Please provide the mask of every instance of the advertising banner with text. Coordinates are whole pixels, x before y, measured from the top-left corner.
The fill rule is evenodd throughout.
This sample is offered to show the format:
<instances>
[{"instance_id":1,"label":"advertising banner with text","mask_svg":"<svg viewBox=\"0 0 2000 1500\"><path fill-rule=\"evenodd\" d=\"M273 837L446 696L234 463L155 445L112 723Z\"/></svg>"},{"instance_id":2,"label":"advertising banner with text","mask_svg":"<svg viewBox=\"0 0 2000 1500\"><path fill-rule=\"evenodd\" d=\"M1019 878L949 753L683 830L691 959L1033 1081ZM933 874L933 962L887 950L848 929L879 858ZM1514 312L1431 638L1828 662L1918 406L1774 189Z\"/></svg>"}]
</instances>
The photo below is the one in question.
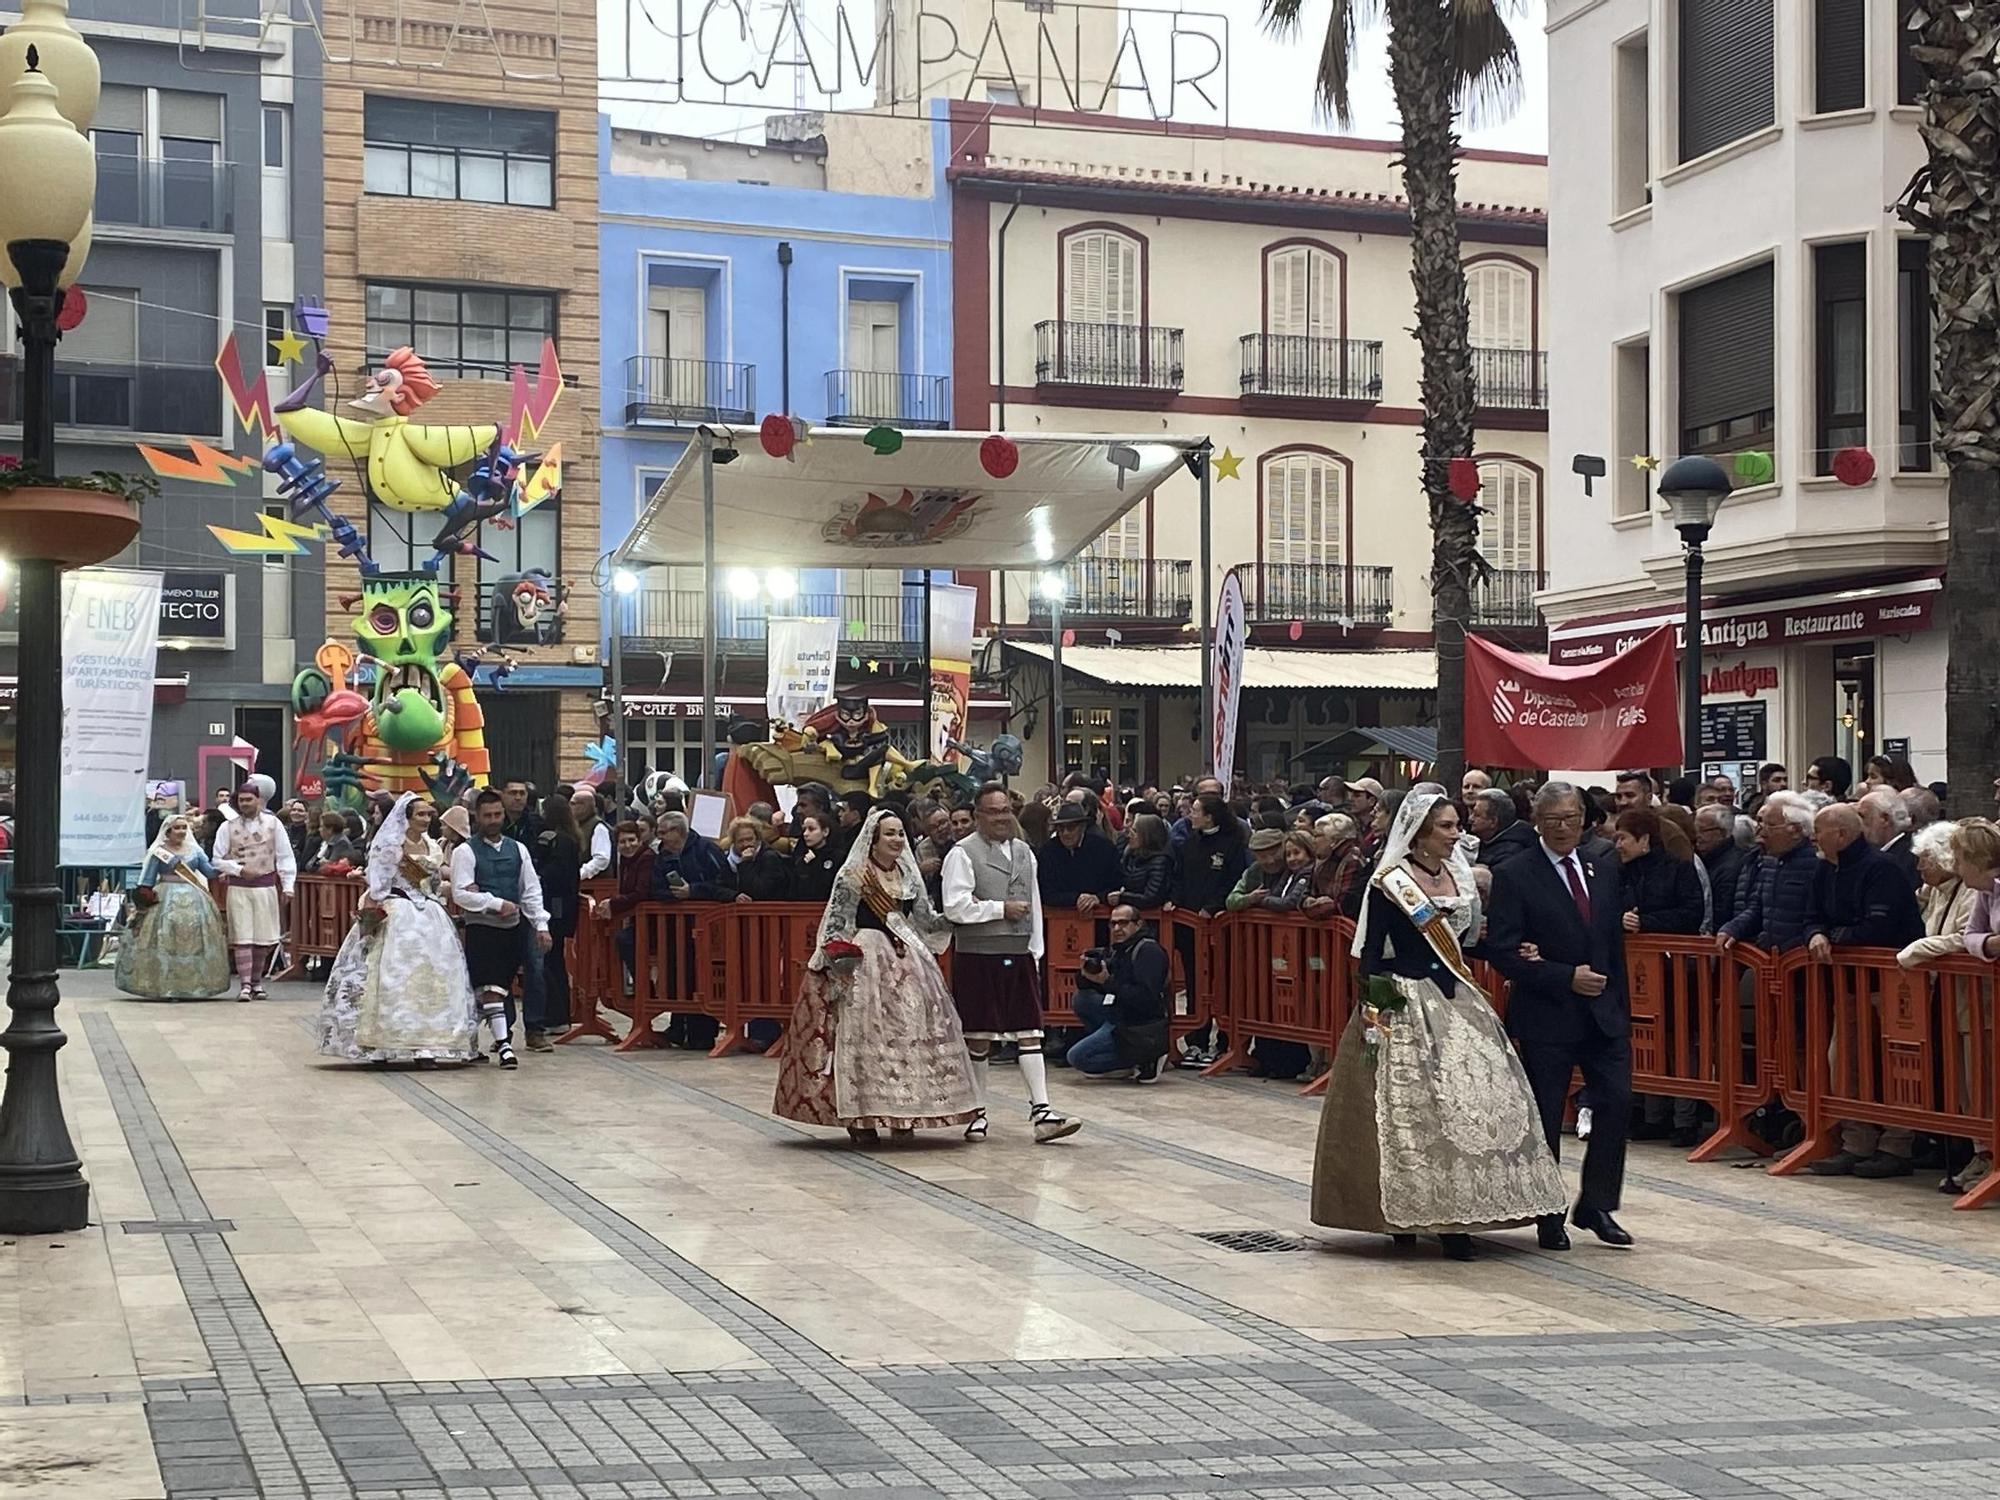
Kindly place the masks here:
<instances>
[{"instance_id":1,"label":"advertising banner with text","mask_svg":"<svg viewBox=\"0 0 2000 1500\"><path fill-rule=\"evenodd\" d=\"M63 727L60 762L59 864L66 866L138 866L145 856L146 798L162 583L160 572L90 568L62 574L62 667Z\"/></svg>"},{"instance_id":2,"label":"advertising banner with text","mask_svg":"<svg viewBox=\"0 0 2000 1500\"><path fill-rule=\"evenodd\" d=\"M1679 764L1682 753L1672 630L1661 626L1628 649L1590 666L1550 666L1472 635L1466 638L1465 736L1467 764L1518 769L1645 767Z\"/></svg>"},{"instance_id":3,"label":"advertising banner with text","mask_svg":"<svg viewBox=\"0 0 2000 1500\"><path fill-rule=\"evenodd\" d=\"M833 702L835 669L839 642L840 620L832 617L770 617L767 622L768 669L766 707L772 718L797 724Z\"/></svg>"},{"instance_id":4,"label":"advertising banner with text","mask_svg":"<svg viewBox=\"0 0 2000 1500\"><path fill-rule=\"evenodd\" d=\"M930 591L931 611L929 678L929 757L936 762L949 760L963 768L964 759L947 749L949 742L963 738L966 731L971 674L971 663L976 591L966 586L933 584Z\"/></svg>"}]
</instances>

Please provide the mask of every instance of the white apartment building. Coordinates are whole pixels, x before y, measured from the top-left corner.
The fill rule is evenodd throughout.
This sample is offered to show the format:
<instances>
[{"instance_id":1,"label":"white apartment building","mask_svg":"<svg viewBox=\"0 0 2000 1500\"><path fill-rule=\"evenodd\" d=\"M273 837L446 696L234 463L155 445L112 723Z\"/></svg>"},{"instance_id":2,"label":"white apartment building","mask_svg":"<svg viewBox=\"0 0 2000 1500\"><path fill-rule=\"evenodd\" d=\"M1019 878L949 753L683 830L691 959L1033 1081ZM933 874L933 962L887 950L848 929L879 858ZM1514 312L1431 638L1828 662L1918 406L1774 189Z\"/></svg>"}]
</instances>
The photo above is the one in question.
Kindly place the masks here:
<instances>
[{"instance_id":1,"label":"white apartment building","mask_svg":"<svg viewBox=\"0 0 2000 1500\"><path fill-rule=\"evenodd\" d=\"M1930 441L1931 340L1926 242L1908 233L1892 206L1923 159L1915 72L1904 50L1905 0L1549 0L1550 117L1548 274L1565 289L1546 314L1553 368L1547 614L1552 662L1587 662L1661 621L1680 621L1684 554L1640 459L1711 453L1737 476L1708 548L1704 645L1706 757L1730 770L1767 757L1799 770L1817 754L1907 753L1922 780L1943 776L1945 636L1936 606L1945 551L1945 471ZM1575 455L1604 457L1610 473L1589 486L1570 472Z\"/></svg>"}]
</instances>

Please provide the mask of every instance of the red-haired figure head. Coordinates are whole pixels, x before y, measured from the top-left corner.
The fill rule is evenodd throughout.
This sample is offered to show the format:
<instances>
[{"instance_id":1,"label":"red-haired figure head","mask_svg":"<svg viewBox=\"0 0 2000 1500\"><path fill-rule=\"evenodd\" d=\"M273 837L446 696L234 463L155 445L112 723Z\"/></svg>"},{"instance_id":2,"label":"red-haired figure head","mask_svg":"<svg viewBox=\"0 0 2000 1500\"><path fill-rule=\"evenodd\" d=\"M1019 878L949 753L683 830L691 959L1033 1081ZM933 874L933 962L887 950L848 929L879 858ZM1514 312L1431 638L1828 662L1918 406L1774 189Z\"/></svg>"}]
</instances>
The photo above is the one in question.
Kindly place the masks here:
<instances>
[{"instance_id":1,"label":"red-haired figure head","mask_svg":"<svg viewBox=\"0 0 2000 1500\"><path fill-rule=\"evenodd\" d=\"M423 360L412 348L405 346L390 353L379 370L371 376L367 393L352 404L384 414L392 411L396 415L407 417L435 395L441 386L429 372Z\"/></svg>"}]
</instances>

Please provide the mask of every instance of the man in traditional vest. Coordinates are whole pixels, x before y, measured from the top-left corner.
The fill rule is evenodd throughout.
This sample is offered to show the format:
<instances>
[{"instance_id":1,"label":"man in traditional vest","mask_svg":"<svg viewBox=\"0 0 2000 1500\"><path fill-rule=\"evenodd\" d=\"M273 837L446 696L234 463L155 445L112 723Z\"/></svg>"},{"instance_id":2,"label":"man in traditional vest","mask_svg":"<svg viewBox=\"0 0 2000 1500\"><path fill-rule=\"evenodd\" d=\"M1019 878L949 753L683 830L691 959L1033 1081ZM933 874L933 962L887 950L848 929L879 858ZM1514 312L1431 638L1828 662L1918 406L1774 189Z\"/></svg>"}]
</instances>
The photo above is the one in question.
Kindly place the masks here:
<instances>
[{"instance_id":1,"label":"man in traditional vest","mask_svg":"<svg viewBox=\"0 0 2000 1500\"><path fill-rule=\"evenodd\" d=\"M264 981L274 951L284 938L285 906L292 894L296 877L296 860L284 824L264 808L277 789L273 780L264 774L248 776L236 793L236 817L224 822L216 834L213 856L227 877L226 917L234 964L239 980L239 1002L266 997Z\"/></svg>"},{"instance_id":2,"label":"man in traditional vest","mask_svg":"<svg viewBox=\"0 0 2000 1500\"><path fill-rule=\"evenodd\" d=\"M480 1019L490 1027L501 1067L515 1069L518 1060L510 1042L511 986L526 962L538 962L551 943L539 877L526 848L503 833L506 812L501 794L488 788L475 799L476 836L453 851L450 868L452 899L464 917L464 942L468 975L477 999Z\"/></svg>"},{"instance_id":3,"label":"man in traditional vest","mask_svg":"<svg viewBox=\"0 0 2000 1500\"><path fill-rule=\"evenodd\" d=\"M945 857L941 873L944 912L954 926L953 989L983 1105L965 1133L969 1141L986 1139L985 1063L996 1040L1017 1042L1020 1068L1028 1093L1036 1142L1049 1143L1074 1134L1081 1124L1053 1111L1049 1101L1043 1039L1039 965L1043 952L1042 920L1035 855L1017 836L1011 800L1004 786L988 782L975 797L975 833L955 844Z\"/></svg>"}]
</instances>

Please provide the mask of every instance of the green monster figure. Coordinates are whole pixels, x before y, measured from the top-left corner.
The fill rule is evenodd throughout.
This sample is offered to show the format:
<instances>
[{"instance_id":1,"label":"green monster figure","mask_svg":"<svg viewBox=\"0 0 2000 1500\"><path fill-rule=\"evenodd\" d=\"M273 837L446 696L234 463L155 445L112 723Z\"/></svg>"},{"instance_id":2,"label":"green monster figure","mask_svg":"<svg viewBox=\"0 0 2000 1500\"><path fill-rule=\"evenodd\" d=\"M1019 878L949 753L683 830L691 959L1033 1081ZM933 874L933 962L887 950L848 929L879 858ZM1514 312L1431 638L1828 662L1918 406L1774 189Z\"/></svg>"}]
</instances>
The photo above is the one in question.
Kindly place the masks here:
<instances>
[{"instance_id":1,"label":"green monster figure","mask_svg":"<svg viewBox=\"0 0 2000 1500\"><path fill-rule=\"evenodd\" d=\"M395 794L408 790L448 792L450 782L485 785L489 769L481 709L476 702L471 677L449 656L453 622L434 573L366 576L354 630L359 657L375 664L374 688L351 732L345 752L327 757L323 772L329 789L359 783ZM305 730L309 716L343 697L346 651L331 643L319 653L320 670L301 673L294 686L294 704Z\"/></svg>"}]
</instances>

